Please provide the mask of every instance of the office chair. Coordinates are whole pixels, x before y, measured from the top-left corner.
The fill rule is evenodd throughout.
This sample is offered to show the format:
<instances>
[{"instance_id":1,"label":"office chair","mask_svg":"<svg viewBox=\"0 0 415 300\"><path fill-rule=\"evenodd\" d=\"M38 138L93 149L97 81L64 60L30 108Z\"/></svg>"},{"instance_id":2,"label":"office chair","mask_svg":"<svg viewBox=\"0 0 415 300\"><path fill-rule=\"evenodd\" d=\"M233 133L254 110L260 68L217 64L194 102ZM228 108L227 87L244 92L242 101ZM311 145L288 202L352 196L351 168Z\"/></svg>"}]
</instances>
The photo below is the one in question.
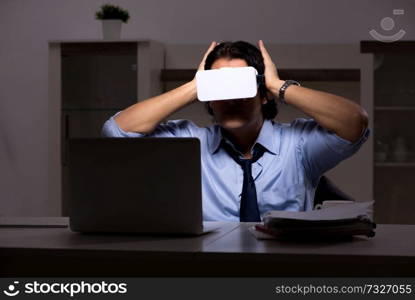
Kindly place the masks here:
<instances>
[{"instance_id":1,"label":"office chair","mask_svg":"<svg viewBox=\"0 0 415 300\"><path fill-rule=\"evenodd\" d=\"M356 200L355 199L349 195L342 191L327 177L323 175L320 179L320 180L316 189L314 200L314 207L315 209L317 205L322 205L323 201L336 200L347 200L352 202Z\"/></svg>"}]
</instances>

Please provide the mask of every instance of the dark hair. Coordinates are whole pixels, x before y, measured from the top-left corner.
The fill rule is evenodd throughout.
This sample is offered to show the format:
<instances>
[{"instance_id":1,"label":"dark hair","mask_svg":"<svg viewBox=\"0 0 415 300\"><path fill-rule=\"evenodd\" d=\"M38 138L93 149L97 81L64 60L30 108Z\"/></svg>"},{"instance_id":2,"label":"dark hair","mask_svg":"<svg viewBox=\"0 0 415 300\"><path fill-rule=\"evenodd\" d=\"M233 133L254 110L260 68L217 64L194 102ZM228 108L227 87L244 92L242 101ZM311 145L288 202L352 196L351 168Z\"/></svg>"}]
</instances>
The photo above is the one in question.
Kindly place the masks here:
<instances>
[{"instance_id":1,"label":"dark hair","mask_svg":"<svg viewBox=\"0 0 415 300\"><path fill-rule=\"evenodd\" d=\"M206 59L204 67L205 70L210 70L214 62L218 59L223 58L236 59L236 58L245 60L248 66L252 66L257 70L259 75L263 75L265 68L262 55L259 49L250 43L243 41L238 41L234 42L223 42L217 45L209 54ZM259 84L258 90L261 98L267 98L267 102L261 106L264 119L274 119L278 113L277 105L274 98L268 100L267 96L267 91L264 82ZM210 106L206 103L206 107L210 115L214 115Z\"/></svg>"}]
</instances>

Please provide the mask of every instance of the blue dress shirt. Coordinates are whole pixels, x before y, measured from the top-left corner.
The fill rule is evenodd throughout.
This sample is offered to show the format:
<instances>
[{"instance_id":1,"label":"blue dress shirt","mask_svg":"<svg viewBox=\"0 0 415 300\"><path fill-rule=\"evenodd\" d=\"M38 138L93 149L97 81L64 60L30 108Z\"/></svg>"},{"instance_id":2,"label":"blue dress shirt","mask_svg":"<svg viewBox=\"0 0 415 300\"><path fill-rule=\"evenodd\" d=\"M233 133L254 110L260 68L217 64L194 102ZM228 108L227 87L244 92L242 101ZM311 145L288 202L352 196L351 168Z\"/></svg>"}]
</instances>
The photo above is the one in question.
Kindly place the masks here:
<instances>
[{"instance_id":1,"label":"blue dress shirt","mask_svg":"<svg viewBox=\"0 0 415 300\"><path fill-rule=\"evenodd\" d=\"M297 119L289 124L265 120L256 142L261 144L266 150L263 156L252 165L252 175L255 181L259 210L261 215L270 210L279 210L300 211L313 209L313 203L314 195L320 176L343 160L355 153L367 139L369 135L368 128L357 142L352 143L323 128L311 119ZM239 211L243 179L243 173L241 168L227 153L220 145L222 137L221 130L219 125L202 128L187 120L174 120L159 124L151 134L145 134L122 131L112 116L103 126L102 134L106 137L198 137L201 144L202 188L203 217L205 221L239 221Z\"/></svg>"}]
</instances>

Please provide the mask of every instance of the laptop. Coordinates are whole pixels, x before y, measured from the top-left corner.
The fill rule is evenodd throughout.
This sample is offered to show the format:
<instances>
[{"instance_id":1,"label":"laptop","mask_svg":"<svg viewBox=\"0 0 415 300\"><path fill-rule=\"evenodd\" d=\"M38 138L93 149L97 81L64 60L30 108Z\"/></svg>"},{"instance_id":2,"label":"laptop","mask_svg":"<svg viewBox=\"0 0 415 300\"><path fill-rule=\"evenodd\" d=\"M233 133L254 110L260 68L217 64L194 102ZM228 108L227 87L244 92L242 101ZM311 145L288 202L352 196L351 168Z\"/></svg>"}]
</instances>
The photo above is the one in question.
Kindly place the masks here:
<instances>
[{"instance_id":1,"label":"laptop","mask_svg":"<svg viewBox=\"0 0 415 300\"><path fill-rule=\"evenodd\" d=\"M78 138L68 140L69 194L70 227L72 231L83 232L170 234L183 234L198 235L215 229L203 227L202 206L201 173L200 142L197 138Z\"/></svg>"}]
</instances>

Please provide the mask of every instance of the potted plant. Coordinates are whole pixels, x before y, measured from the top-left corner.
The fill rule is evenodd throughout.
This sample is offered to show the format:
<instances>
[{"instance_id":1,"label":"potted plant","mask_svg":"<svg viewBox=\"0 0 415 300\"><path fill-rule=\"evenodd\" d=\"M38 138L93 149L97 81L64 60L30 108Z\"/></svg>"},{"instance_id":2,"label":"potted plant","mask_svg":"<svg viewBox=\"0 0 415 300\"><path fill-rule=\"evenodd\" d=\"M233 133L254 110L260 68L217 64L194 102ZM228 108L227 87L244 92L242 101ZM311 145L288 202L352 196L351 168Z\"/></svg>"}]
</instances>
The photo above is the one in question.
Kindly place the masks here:
<instances>
[{"instance_id":1,"label":"potted plant","mask_svg":"<svg viewBox=\"0 0 415 300\"><path fill-rule=\"evenodd\" d=\"M122 22L127 23L130 17L128 11L118 6L113 5L109 4L101 5L101 9L95 13L96 19L103 21L102 22L103 38L107 40L113 40L120 39L121 33L121 28Z\"/></svg>"}]
</instances>

